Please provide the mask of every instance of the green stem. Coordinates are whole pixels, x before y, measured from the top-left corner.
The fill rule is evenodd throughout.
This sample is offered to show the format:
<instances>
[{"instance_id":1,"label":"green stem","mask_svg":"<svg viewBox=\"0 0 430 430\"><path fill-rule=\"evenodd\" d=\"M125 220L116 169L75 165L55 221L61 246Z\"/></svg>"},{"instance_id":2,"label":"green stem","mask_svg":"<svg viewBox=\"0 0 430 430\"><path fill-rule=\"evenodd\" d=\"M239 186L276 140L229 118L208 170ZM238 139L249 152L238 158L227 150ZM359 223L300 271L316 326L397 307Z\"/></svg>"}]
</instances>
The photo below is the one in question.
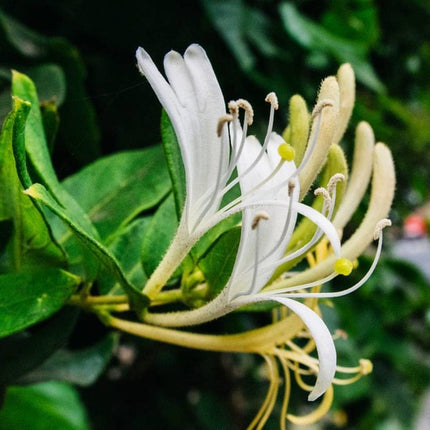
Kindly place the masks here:
<instances>
[{"instance_id":1,"label":"green stem","mask_svg":"<svg viewBox=\"0 0 430 430\"><path fill-rule=\"evenodd\" d=\"M125 332L145 338L189 348L203 350L223 352L235 352L262 353L270 351L278 344L284 343L293 338L303 329L303 323L296 315L292 315L276 323L260 328L243 333L228 335L213 335L193 333L187 332L128 321L106 314L99 313L98 315L102 322L108 326L113 327Z\"/></svg>"}]
</instances>

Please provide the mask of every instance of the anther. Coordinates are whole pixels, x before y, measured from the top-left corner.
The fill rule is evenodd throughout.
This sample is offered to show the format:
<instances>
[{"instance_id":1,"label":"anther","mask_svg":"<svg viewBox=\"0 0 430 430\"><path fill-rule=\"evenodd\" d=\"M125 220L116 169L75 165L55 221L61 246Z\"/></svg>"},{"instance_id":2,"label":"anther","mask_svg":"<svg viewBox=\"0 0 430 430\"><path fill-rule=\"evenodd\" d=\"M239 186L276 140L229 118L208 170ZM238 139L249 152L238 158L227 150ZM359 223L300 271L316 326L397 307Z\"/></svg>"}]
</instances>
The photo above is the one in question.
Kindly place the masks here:
<instances>
[{"instance_id":1,"label":"anther","mask_svg":"<svg viewBox=\"0 0 430 430\"><path fill-rule=\"evenodd\" d=\"M295 152L294 148L289 144L287 143L283 143L279 145L278 149L278 153L284 161L293 161L295 157Z\"/></svg>"},{"instance_id":2,"label":"anther","mask_svg":"<svg viewBox=\"0 0 430 430\"><path fill-rule=\"evenodd\" d=\"M352 261L345 258L338 258L334 265L334 270L337 274L341 274L342 275L347 276L352 272L353 268L353 263Z\"/></svg>"},{"instance_id":3,"label":"anther","mask_svg":"<svg viewBox=\"0 0 430 430\"><path fill-rule=\"evenodd\" d=\"M293 191L294 191L296 184L293 180L290 180L288 184L288 195L291 196Z\"/></svg>"},{"instance_id":4,"label":"anther","mask_svg":"<svg viewBox=\"0 0 430 430\"><path fill-rule=\"evenodd\" d=\"M259 222L262 220L269 220L269 218L270 218L268 213L264 211L260 211L262 212L258 212L255 216L252 223L251 227L254 231L258 226Z\"/></svg>"},{"instance_id":5,"label":"anther","mask_svg":"<svg viewBox=\"0 0 430 430\"><path fill-rule=\"evenodd\" d=\"M324 187L320 187L316 189L315 188L314 195L319 196L317 195L321 195L322 196L327 207L330 207L331 203L332 200L329 192Z\"/></svg>"},{"instance_id":6,"label":"anther","mask_svg":"<svg viewBox=\"0 0 430 430\"><path fill-rule=\"evenodd\" d=\"M319 115L324 108L330 106L334 106L334 101L330 99L323 99L316 104L312 112L312 119L316 119L314 118Z\"/></svg>"},{"instance_id":7,"label":"anther","mask_svg":"<svg viewBox=\"0 0 430 430\"><path fill-rule=\"evenodd\" d=\"M371 373L373 370L373 365L371 361L367 359L360 359L359 362L361 370L361 374L363 375L367 375Z\"/></svg>"},{"instance_id":8,"label":"anther","mask_svg":"<svg viewBox=\"0 0 430 430\"><path fill-rule=\"evenodd\" d=\"M230 113L235 117L239 116L238 115L238 111L239 107L236 101L230 101L228 104L228 108Z\"/></svg>"},{"instance_id":9,"label":"anther","mask_svg":"<svg viewBox=\"0 0 430 430\"><path fill-rule=\"evenodd\" d=\"M217 136L220 137L221 137L222 131L226 123L233 121L233 116L230 114L226 114L219 118L217 128Z\"/></svg>"},{"instance_id":10,"label":"anther","mask_svg":"<svg viewBox=\"0 0 430 430\"><path fill-rule=\"evenodd\" d=\"M393 225L390 219L381 219L376 225L374 232L374 240L376 240L380 238L382 231L385 227Z\"/></svg>"},{"instance_id":11,"label":"anther","mask_svg":"<svg viewBox=\"0 0 430 430\"><path fill-rule=\"evenodd\" d=\"M271 92L266 96L265 101L271 104L274 110L278 110L279 106L278 99L275 93L276 92Z\"/></svg>"},{"instance_id":12,"label":"anther","mask_svg":"<svg viewBox=\"0 0 430 430\"><path fill-rule=\"evenodd\" d=\"M343 174L339 173L333 175L330 179L327 186L327 191L328 189L329 194L332 194L338 182L344 181L345 180L345 176Z\"/></svg>"},{"instance_id":13,"label":"anther","mask_svg":"<svg viewBox=\"0 0 430 430\"><path fill-rule=\"evenodd\" d=\"M253 109L250 103L246 100L242 99L238 99L236 102L238 107L242 108L245 111L246 115L246 119L247 123L249 126L252 125L253 121L254 113Z\"/></svg>"}]
</instances>

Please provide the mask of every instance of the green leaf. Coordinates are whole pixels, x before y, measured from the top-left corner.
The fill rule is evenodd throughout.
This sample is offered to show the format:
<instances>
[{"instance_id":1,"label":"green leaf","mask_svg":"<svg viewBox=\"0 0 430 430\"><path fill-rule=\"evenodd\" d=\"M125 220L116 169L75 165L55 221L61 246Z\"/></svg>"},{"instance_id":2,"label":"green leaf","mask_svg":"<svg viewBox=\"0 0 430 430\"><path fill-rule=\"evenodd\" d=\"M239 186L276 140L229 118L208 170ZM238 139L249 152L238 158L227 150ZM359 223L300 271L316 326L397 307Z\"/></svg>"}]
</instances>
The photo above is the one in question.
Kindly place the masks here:
<instances>
[{"instance_id":1,"label":"green leaf","mask_svg":"<svg viewBox=\"0 0 430 430\"><path fill-rule=\"evenodd\" d=\"M86 249L90 251L107 270L116 278L130 298L132 305L139 309L148 305L148 298L133 286L126 277L116 259L105 246L100 243L96 238L83 230L68 217L64 210L41 184L35 184L24 192L34 199L42 203L61 219L64 223L68 225L76 237Z\"/></svg>"},{"instance_id":2,"label":"green leaf","mask_svg":"<svg viewBox=\"0 0 430 430\"><path fill-rule=\"evenodd\" d=\"M167 194L170 189L170 181L161 146L157 146L147 149L118 153L101 159L86 167L76 174L66 179L63 183L64 188L78 201L96 227L101 237L105 239L114 234L121 227L127 224L140 213L157 205Z\"/></svg>"},{"instance_id":3,"label":"green leaf","mask_svg":"<svg viewBox=\"0 0 430 430\"><path fill-rule=\"evenodd\" d=\"M14 386L7 390L3 407L0 413L0 428L13 430L14 429L50 430L54 429L71 430L89 430L89 424L84 406L80 400L75 389L66 383L56 382L48 382L25 387Z\"/></svg>"},{"instance_id":4,"label":"green leaf","mask_svg":"<svg viewBox=\"0 0 430 430\"><path fill-rule=\"evenodd\" d=\"M43 123L44 133L45 131L46 140L49 152L52 153L54 145L58 130L60 119L58 113L57 107L55 103L51 101L45 101L41 106L41 111Z\"/></svg>"},{"instance_id":5,"label":"green leaf","mask_svg":"<svg viewBox=\"0 0 430 430\"><path fill-rule=\"evenodd\" d=\"M64 72L57 64L45 64L28 68L22 69L31 79L34 83L37 90L39 99L41 103L50 102L54 102L57 106L61 106L63 104L66 94L66 84Z\"/></svg>"},{"instance_id":6,"label":"green leaf","mask_svg":"<svg viewBox=\"0 0 430 430\"><path fill-rule=\"evenodd\" d=\"M226 284L231 274L236 257L239 244L241 231L240 227L236 227L222 234L219 238L209 249L203 258L199 261L198 266L204 274L207 281L210 287L210 294L213 298L219 293Z\"/></svg>"},{"instance_id":7,"label":"green leaf","mask_svg":"<svg viewBox=\"0 0 430 430\"><path fill-rule=\"evenodd\" d=\"M279 8L284 28L295 41L308 50L324 52L328 53L332 56L339 62L349 62L353 66L358 80L362 82L373 90L380 93L384 92L385 88L383 84L379 79L367 57L368 46L360 40L342 38L332 33L301 14L293 4L289 2L283 2Z\"/></svg>"},{"instance_id":8,"label":"green leaf","mask_svg":"<svg viewBox=\"0 0 430 430\"><path fill-rule=\"evenodd\" d=\"M186 195L186 191L185 172L182 157L176 135L167 113L163 109L161 119L161 130L162 142L166 160L172 184L175 203L178 219L180 218L185 201Z\"/></svg>"},{"instance_id":9,"label":"green leaf","mask_svg":"<svg viewBox=\"0 0 430 430\"><path fill-rule=\"evenodd\" d=\"M79 308L67 306L64 307L47 320L33 326L29 329L23 332L19 332L5 338L0 339L0 386L10 384L14 382L20 377L40 365L59 348L63 347L70 335L76 323L79 312Z\"/></svg>"},{"instance_id":10,"label":"green leaf","mask_svg":"<svg viewBox=\"0 0 430 430\"><path fill-rule=\"evenodd\" d=\"M26 265L51 265L62 266L65 262L64 252L54 239L50 228L43 214L31 199L22 193L23 188L18 176L13 148L13 143L17 135L23 131L29 110L28 104L15 98L13 110L5 120L0 136L0 187L2 191L0 195L0 220L12 220L13 229L8 247L8 253L7 262L3 261L6 270L15 271Z\"/></svg>"},{"instance_id":11,"label":"green leaf","mask_svg":"<svg viewBox=\"0 0 430 430\"><path fill-rule=\"evenodd\" d=\"M173 195L171 193L166 200L162 203L150 221L145 234L142 245L142 262L144 270L147 276L151 275L160 262L172 240L176 231L178 223L176 216L175 204Z\"/></svg>"},{"instance_id":12,"label":"green leaf","mask_svg":"<svg viewBox=\"0 0 430 430\"><path fill-rule=\"evenodd\" d=\"M209 17L218 31L221 35L237 59L242 70L248 70L252 69L255 63L256 59L248 45L246 39L246 20L248 16L246 12L246 6L242 0L204 0L203 5Z\"/></svg>"},{"instance_id":13,"label":"green leaf","mask_svg":"<svg viewBox=\"0 0 430 430\"><path fill-rule=\"evenodd\" d=\"M136 286L144 286L147 278L144 272L141 260L142 245L144 236L149 222L149 218L141 218L134 221L122 230L109 245L109 249L116 258L122 269L126 277ZM121 285L106 272L102 272L98 279L98 288L101 294L125 294Z\"/></svg>"},{"instance_id":14,"label":"green leaf","mask_svg":"<svg viewBox=\"0 0 430 430\"><path fill-rule=\"evenodd\" d=\"M61 308L61 307L80 283L80 279L73 275L60 269L39 269L13 274L0 275L0 338L20 330L47 318Z\"/></svg>"},{"instance_id":15,"label":"green leaf","mask_svg":"<svg viewBox=\"0 0 430 430\"><path fill-rule=\"evenodd\" d=\"M68 382L82 386L88 386L95 382L111 359L112 353L116 347L118 342L118 333L111 333L103 338L102 340L88 348L76 351L61 349L54 354L39 367L28 374L24 378L25 383L32 383L52 380Z\"/></svg>"},{"instance_id":16,"label":"green leaf","mask_svg":"<svg viewBox=\"0 0 430 430\"><path fill-rule=\"evenodd\" d=\"M56 199L65 209L69 218L82 229L97 237L98 233L82 209L78 204L59 183L52 165L45 137L42 119L36 90L32 81L26 76L17 72L13 72L12 89L15 96L23 100L26 105L30 104L31 108L28 117L18 122L14 130L14 153L19 177L24 187L28 188L33 183L33 179L29 176L30 169L37 178L41 180L54 195ZM67 229L62 223L55 222L55 217L50 224L59 243L65 248L72 266L83 261L85 276L88 280L94 279L98 266L92 255L84 252L76 245Z\"/></svg>"}]
</instances>

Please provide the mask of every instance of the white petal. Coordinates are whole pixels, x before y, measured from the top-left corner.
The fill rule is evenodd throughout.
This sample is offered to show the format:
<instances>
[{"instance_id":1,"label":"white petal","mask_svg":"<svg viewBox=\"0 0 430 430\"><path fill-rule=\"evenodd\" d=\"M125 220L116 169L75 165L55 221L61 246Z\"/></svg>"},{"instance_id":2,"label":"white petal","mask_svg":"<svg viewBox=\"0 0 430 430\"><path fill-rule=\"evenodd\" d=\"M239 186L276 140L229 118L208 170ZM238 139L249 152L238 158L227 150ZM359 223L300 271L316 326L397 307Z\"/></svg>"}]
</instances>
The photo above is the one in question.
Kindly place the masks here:
<instances>
[{"instance_id":1,"label":"white petal","mask_svg":"<svg viewBox=\"0 0 430 430\"><path fill-rule=\"evenodd\" d=\"M309 330L315 342L318 354L319 362L319 371L316 383L308 398L311 401L315 400L323 394L330 386L334 377L336 369L336 352L333 339L327 327L323 321L315 312L305 305L297 301L282 297L272 296L271 299L284 305L297 314L302 320Z\"/></svg>"},{"instance_id":2,"label":"white petal","mask_svg":"<svg viewBox=\"0 0 430 430\"><path fill-rule=\"evenodd\" d=\"M242 228L240 244L232 274L228 286L229 296L231 300L241 295L252 294L260 290L271 277L276 267L276 263L281 257L290 239L296 220L297 214L294 209L288 216L288 205L268 205L260 208L244 209L242 216ZM255 137L249 136L246 141L246 146L238 161L237 166L241 189L244 196L243 203L250 204L262 200L271 200L288 204L290 200L287 187L280 189L276 186L282 184L293 172L295 167L285 163L277 174L255 192L251 192L272 173L280 160L279 154L275 157L274 150L277 154L277 147L283 140L278 135L272 134L270 144L270 156L265 152L249 174L244 174L257 158L261 152L261 145ZM269 219L260 221L257 229L252 229L253 220L258 212L263 209L269 215ZM298 199L299 192L297 188L293 198Z\"/></svg>"},{"instance_id":3,"label":"white petal","mask_svg":"<svg viewBox=\"0 0 430 430\"><path fill-rule=\"evenodd\" d=\"M325 234L329 240L334 251L337 256L340 256L341 249L340 251L341 246L339 236L333 224L325 217L322 214L311 207L301 203L295 202L294 205L297 212L308 218L320 228Z\"/></svg>"},{"instance_id":4,"label":"white petal","mask_svg":"<svg viewBox=\"0 0 430 430\"><path fill-rule=\"evenodd\" d=\"M185 168L187 193L186 202L188 216L198 218L199 214L196 209L198 200L216 183L216 178L221 176L227 170L228 162L228 138L226 130L220 139L216 133L219 118L225 114L225 105L221 90L209 60L204 50L197 45L191 45L187 50L183 58L176 52L172 51L165 56L164 65L170 85L159 71L146 51L142 47L137 50L137 58L140 71L144 74L160 101L169 116L178 139ZM206 211L207 217L215 212L220 204L221 197L210 200L210 207ZM190 219L188 224L193 224ZM220 188L224 184L218 184Z\"/></svg>"}]
</instances>

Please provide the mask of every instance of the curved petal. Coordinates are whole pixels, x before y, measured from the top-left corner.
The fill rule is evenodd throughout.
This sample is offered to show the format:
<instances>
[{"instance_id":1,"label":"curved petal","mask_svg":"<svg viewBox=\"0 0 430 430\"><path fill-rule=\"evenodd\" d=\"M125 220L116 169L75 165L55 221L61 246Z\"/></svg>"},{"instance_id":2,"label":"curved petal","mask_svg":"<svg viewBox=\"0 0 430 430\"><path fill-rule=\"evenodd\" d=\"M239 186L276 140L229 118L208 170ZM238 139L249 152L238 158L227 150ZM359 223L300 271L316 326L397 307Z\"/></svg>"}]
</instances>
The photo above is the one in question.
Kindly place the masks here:
<instances>
[{"instance_id":1,"label":"curved petal","mask_svg":"<svg viewBox=\"0 0 430 430\"><path fill-rule=\"evenodd\" d=\"M274 171L280 160L277 150L279 144L284 141L281 137L273 133L270 139L267 152L261 154L261 145L254 136L249 136L246 141L246 147L239 158L237 163L238 175L243 197L243 203L250 204L266 199L282 202L287 205L275 205L262 207L268 216L268 220L262 220L255 230L252 225L260 208L244 209L242 216L242 230L238 253L228 286L229 296L231 300L241 295L252 294L260 290L271 277L276 267L276 262L282 255L290 239L296 220L297 215L296 211L288 207L290 200L287 190L278 186L294 173L295 168L294 163L284 163L276 174L266 184L265 181ZM299 189L293 191L293 200L298 201ZM247 174L247 170L254 165L251 174ZM254 164L260 154L261 158ZM260 264L264 261L264 265Z\"/></svg>"},{"instance_id":2,"label":"curved petal","mask_svg":"<svg viewBox=\"0 0 430 430\"><path fill-rule=\"evenodd\" d=\"M309 330L315 342L319 360L319 371L314 388L308 397L309 402L315 400L323 394L330 386L334 377L336 369L336 352L333 339L327 327L323 321L315 312L305 305L297 301L282 297L272 296L270 299L278 302L287 307L297 314L302 320Z\"/></svg>"},{"instance_id":3,"label":"curved petal","mask_svg":"<svg viewBox=\"0 0 430 430\"><path fill-rule=\"evenodd\" d=\"M304 216L308 218L322 230L328 238L335 253L339 257L341 252L341 248L340 239L335 227L327 218L317 211L311 207L299 202L295 202L294 205L297 212Z\"/></svg>"},{"instance_id":4,"label":"curved petal","mask_svg":"<svg viewBox=\"0 0 430 430\"><path fill-rule=\"evenodd\" d=\"M225 105L222 93L210 62L204 50L199 45L191 45L183 57L173 50L165 56L164 62L165 70L169 83L161 74L146 51L142 48L138 49L136 54L140 71L144 74L170 118L178 140L185 168L187 193L185 214L192 219L188 219L188 225L193 224L193 219L199 218L199 211L205 209L205 214L210 215L217 210L222 196L218 198L201 201L207 190L213 188L217 178L222 177L228 166L228 135L225 129L220 139L217 135L218 120L225 114Z\"/></svg>"}]
</instances>

